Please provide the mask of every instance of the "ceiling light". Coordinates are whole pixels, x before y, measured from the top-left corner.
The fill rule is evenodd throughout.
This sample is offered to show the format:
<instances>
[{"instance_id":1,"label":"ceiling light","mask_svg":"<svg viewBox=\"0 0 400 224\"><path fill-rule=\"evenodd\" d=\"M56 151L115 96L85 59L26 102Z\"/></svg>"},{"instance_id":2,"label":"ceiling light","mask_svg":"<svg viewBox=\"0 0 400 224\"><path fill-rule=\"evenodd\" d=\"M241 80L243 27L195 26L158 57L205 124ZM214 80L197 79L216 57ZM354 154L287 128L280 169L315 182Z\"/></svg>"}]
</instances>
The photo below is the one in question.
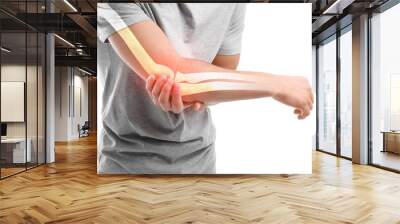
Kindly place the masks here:
<instances>
[{"instance_id":1,"label":"ceiling light","mask_svg":"<svg viewBox=\"0 0 400 224\"><path fill-rule=\"evenodd\" d=\"M78 54L79 55L83 55L84 54L83 49L79 48L77 48L76 51Z\"/></svg>"},{"instance_id":2,"label":"ceiling light","mask_svg":"<svg viewBox=\"0 0 400 224\"><path fill-rule=\"evenodd\" d=\"M344 9L354 2L354 0L337 0L325 10L324 11L322 14L342 14Z\"/></svg>"},{"instance_id":3,"label":"ceiling light","mask_svg":"<svg viewBox=\"0 0 400 224\"><path fill-rule=\"evenodd\" d=\"M65 4L67 4L74 12L78 12L78 10L67 0L63 0Z\"/></svg>"},{"instance_id":4,"label":"ceiling light","mask_svg":"<svg viewBox=\"0 0 400 224\"><path fill-rule=\"evenodd\" d=\"M62 41L66 44L73 48L75 48L75 45L65 39L60 36L56 34L53 35L58 38L58 39Z\"/></svg>"},{"instance_id":5,"label":"ceiling light","mask_svg":"<svg viewBox=\"0 0 400 224\"><path fill-rule=\"evenodd\" d=\"M0 47L1 51L3 51L7 53L10 53L12 51L4 47L1 47L1 49Z\"/></svg>"},{"instance_id":6,"label":"ceiling light","mask_svg":"<svg viewBox=\"0 0 400 224\"><path fill-rule=\"evenodd\" d=\"M79 70L84 73L90 76L91 76L93 75L89 72L85 70L78 67L78 71Z\"/></svg>"}]
</instances>

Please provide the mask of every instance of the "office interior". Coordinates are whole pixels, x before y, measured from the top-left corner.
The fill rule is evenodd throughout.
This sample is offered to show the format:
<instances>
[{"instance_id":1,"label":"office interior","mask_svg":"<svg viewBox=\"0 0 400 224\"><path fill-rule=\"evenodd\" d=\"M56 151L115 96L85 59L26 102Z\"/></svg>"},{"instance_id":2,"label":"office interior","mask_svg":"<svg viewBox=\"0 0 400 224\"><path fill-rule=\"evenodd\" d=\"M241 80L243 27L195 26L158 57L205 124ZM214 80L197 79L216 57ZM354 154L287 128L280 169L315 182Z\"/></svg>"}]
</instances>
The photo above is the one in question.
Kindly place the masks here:
<instances>
[{"instance_id":1,"label":"office interior","mask_svg":"<svg viewBox=\"0 0 400 224\"><path fill-rule=\"evenodd\" d=\"M44 180L58 174L57 169L68 177L69 172L76 172L77 166L82 168L81 176L89 175L93 179L93 186L102 183L95 174L96 166L97 97L96 88L96 0L1 0L0 5L0 38L1 54L0 58L1 104L0 186L6 186L19 178L28 179L32 176L42 175ZM329 189L334 186L345 191L351 186L358 186L353 177L341 186L344 177L376 176L383 185L388 184L390 194L399 195L399 183L394 181L400 172L400 65L398 61L400 49L400 34L398 26L400 22L400 3L396 0L301 0L287 1L271 0L270 3L312 3L313 85L316 96L316 115L313 151L313 171L318 174L315 180L322 184L321 188ZM390 222L400 219L391 209L396 210L395 203L383 216ZM368 194L381 198L379 188L371 179ZM327 217L336 217L336 221L358 221L338 212ZM339 178L335 181L329 182L330 178ZM115 181L125 181L122 177ZM284 175L276 178L288 178Z\"/></svg>"},{"instance_id":2,"label":"office interior","mask_svg":"<svg viewBox=\"0 0 400 224\"><path fill-rule=\"evenodd\" d=\"M399 47L397 25L400 20L400 6L390 1L378 6L375 10L371 10L355 19L355 13L340 16L337 20L336 29L327 29L318 34L313 33L313 56L315 63L317 106L316 143L315 148L319 151L324 152L362 164L367 164L396 172L400 171L399 138L400 123L399 117L400 107L399 80L399 65L395 62ZM349 11L356 10L357 2L350 5ZM362 142L353 147L354 141ZM359 3L359 5L365 4L371 6L371 3ZM353 122L357 122L357 126L353 126ZM357 135L355 140L353 134Z\"/></svg>"},{"instance_id":3,"label":"office interior","mask_svg":"<svg viewBox=\"0 0 400 224\"><path fill-rule=\"evenodd\" d=\"M80 3L79 9L89 13L86 17L77 12L73 6L62 1L30 1L1 1L0 5L1 73L1 120L0 175L2 179L44 164L55 162L54 144L58 142L65 142L78 139L96 131L96 41L95 16L96 2ZM83 31L82 24L92 28L91 32ZM80 26L77 21L83 21ZM90 33L90 37L83 34Z\"/></svg>"}]
</instances>

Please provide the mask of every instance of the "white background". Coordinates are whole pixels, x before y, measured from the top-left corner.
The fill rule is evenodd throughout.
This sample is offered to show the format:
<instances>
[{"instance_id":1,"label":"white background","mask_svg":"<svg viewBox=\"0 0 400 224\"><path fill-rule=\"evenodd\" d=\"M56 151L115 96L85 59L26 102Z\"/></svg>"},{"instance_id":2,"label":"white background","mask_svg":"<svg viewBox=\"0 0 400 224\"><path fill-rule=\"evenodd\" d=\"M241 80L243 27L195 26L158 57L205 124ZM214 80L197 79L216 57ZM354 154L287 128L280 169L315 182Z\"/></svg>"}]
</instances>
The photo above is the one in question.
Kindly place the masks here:
<instances>
[{"instance_id":1,"label":"white background","mask_svg":"<svg viewBox=\"0 0 400 224\"><path fill-rule=\"evenodd\" d=\"M279 103L269 98L225 103L211 107L213 118L217 131L216 149L217 155L217 173L307 173L311 173L311 164L312 136L315 131L315 112L305 120L299 121L293 113L293 109ZM311 82L312 76L311 13L311 4L259 4L254 3L247 5L245 25L242 42L242 53L238 70L267 72L277 74L306 76Z\"/></svg>"}]
</instances>

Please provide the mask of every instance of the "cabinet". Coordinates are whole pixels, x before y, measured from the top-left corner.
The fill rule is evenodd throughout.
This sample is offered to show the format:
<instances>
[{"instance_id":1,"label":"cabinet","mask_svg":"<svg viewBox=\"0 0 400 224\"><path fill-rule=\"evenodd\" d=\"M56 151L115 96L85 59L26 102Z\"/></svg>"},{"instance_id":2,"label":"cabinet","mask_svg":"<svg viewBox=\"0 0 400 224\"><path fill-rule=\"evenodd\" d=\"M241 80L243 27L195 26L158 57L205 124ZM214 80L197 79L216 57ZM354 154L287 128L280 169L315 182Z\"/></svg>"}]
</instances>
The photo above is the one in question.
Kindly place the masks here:
<instances>
[{"instance_id":1,"label":"cabinet","mask_svg":"<svg viewBox=\"0 0 400 224\"><path fill-rule=\"evenodd\" d=\"M400 132L394 132L390 131L392 132L382 132L383 134L383 152L390 152L400 154Z\"/></svg>"}]
</instances>

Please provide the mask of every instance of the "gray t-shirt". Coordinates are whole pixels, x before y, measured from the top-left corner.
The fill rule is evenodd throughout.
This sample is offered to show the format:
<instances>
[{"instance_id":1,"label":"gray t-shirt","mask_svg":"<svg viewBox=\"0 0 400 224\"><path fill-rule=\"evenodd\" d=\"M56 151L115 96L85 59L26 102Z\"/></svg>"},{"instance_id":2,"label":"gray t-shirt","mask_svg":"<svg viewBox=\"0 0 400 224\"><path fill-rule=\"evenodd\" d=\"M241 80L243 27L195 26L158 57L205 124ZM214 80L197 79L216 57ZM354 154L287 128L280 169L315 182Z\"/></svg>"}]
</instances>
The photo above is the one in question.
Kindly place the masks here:
<instances>
[{"instance_id":1,"label":"gray t-shirt","mask_svg":"<svg viewBox=\"0 0 400 224\"><path fill-rule=\"evenodd\" d=\"M100 132L98 155L99 173L180 174L215 173L215 131L209 109L197 113L190 108L179 114L165 112L153 104L145 89L145 82L121 60L107 41L108 37L117 31L133 24L148 20L154 21L163 31L177 51L180 56L205 61L211 63L216 55L234 55L240 53L241 37L244 25L245 4L163 3L98 3L98 25L97 29L98 37L98 75L104 82L102 99L103 103L102 114L103 119L102 123L103 128Z\"/></svg>"}]
</instances>

